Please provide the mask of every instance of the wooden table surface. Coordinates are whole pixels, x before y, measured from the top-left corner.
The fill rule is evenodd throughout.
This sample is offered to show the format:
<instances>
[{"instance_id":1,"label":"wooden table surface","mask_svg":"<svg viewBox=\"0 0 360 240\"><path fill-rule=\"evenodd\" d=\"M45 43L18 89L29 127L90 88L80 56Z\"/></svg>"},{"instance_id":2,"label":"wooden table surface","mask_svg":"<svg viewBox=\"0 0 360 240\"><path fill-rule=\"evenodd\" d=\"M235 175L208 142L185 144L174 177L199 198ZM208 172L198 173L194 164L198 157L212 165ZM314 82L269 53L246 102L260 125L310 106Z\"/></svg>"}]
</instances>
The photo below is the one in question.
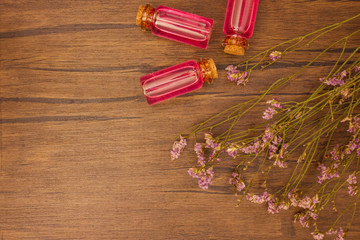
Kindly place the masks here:
<instances>
[{"instance_id":1,"label":"wooden table surface","mask_svg":"<svg viewBox=\"0 0 360 240\"><path fill-rule=\"evenodd\" d=\"M213 185L207 192L199 189L195 180L188 176L187 169L195 163L194 152L188 151L176 162L169 161L169 153L174 137L185 129L230 106L257 95L283 73L291 72L308 53L304 52L295 56L293 62L284 63L273 72L265 72L253 78L246 87L238 87L226 80L224 68L229 64L237 63L244 58L225 55L220 45L223 38L222 28L227 0L191 1L152 1L153 6L164 5L214 19L215 25L207 51L157 37L138 28L134 23L137 10L142 1L102 0L0 0L1 151L0 174L0 236L1 240L24 239L310 239L310 231L292 222L293 210L274 215L268 215L265 208L245 201L236 209L236 198L227 182L232 170L230 165L218 169ZM270 46L357 14L360 8L359 1L317 1L303 0L293 1L260 1L254 35L250 41L251 47L245 56L251 56ZM201 57L213 57L219 69L219 79L197 91L151 107L147 105L140 88L139 77L163 68ZM293 100L303 99L318 85L306 75L298 83L290 86L284 95ZM360 239L360 221L357 217L347 239ZM359 20L348 25L345 31L350 32L359 27ZM279 184L284 182L289 175L279 175ZM316 78L320 73L315 71L310 77Z\"/></svg>"}]
</instances>

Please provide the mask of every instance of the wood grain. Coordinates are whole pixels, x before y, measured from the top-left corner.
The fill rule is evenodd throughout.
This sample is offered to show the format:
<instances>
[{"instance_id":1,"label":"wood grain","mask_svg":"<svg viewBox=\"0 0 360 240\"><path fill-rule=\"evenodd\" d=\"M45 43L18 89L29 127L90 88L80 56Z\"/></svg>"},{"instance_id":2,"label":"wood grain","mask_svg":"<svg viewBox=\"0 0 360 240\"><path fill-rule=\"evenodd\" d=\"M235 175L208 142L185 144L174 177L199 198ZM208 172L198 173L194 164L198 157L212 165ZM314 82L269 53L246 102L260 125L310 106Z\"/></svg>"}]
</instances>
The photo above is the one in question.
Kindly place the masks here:
<instances>
[{"instance_id":1,"label":"wood grain","mask_svg":"<svg viewBox=\"0 0 360 240\"><path fill-rule=\"evenodd\" d=\"M194 163L194 154L187 151L177 163L169 161L169 150L175 135L192 125L240 101L248 100L270 85L277 77L290 72L305 62L308 55L321 51L321 46L315 46L279 64L267 72L258 73L244 89L225 81L225 65L239 62L242 58L225 55L220 45L223 38L222 27L227 0L191 1L152 1L153 6L164 5L212 18L215 22L212 38L207 51L163 39L141 30L135 25L135 16L141 1L86 0L1 0L0 5L1 152L0 199L0 235L2 240L23 239L310 239L309 231L291 222L292 212L284 212L277 215L268 215L263 207L245 202L235 209L236 199L226 182L231 172L232 162L218 169L214 184L209 191L201 191L185 171ZM272 45L341 20L358 13L360 5L359 1L299 1L272 0L260 2L254 36L246 55L250 56ZM199 90L152 107L147 106L140 89L139 76L188 60L211 56L218 65L220 78ZM314 69L278 94L285 99L299 100L307 96L315 88L314 80L322 73ZM360 220L358 216L347 239L360 239ZM326 60L315 62L316 66L330 66L337 60L330 57ZM346 25L345 33L359 28L359 20ZM282 185L287 179L287 174L279 172L277 184ZM243 126L255 122L257 115L242 122ZM358 47L359 40L348 45L350 50ZM333 49L334 54L342 49Z\"/></svg>"}]
</instances>

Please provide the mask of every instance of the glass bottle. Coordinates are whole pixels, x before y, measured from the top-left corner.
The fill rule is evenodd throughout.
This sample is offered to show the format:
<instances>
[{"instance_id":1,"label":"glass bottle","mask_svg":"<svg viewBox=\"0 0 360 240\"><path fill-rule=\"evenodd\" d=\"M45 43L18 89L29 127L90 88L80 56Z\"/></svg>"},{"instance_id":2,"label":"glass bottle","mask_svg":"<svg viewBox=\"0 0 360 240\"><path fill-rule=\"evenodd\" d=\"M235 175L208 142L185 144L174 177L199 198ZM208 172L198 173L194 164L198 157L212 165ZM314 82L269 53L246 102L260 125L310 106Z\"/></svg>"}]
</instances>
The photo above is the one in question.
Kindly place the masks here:
<instances>
[{"instance_id":1,"label":"glass bottle","mask_svg":"<svg viewBox=\"0 0 360 240\"><path fill-rule=\"evenodd\" d=\"M204 82L211 83L213 79L217 79L218 75L215 63L212 59L202 59L198 62L192 60L164 69L141 77L140 80L144 94L149 105L151 105L165 100L174 97L196 90L202 87Z\"/></svg>"},{"instance_id":2,"label":"glass bottle","mask_svg":"<svg viewBox=\"0 0 360 240\"><path fill-rule=\"evenodd\" d=\"M223 41L224 51L226 53L236 55L244 55L244 49L248 47L248 43L247 40L252 36L255 24L257 10L259 1L257 0L229 0L228 2L224 24L223 31L226 36L225 40Z\"/></svg>"},{"instance_id":3,"label":"glass bottle","mask_svg":"<svg viewBox=\"0 0 360 240\"><path fill-rule=\"evenodd\" d=\"M155 8L148 4L144 6L140 4L136 20L136 25L140 26L143 29L152 31L152 33L158 36L184 43L205 49L206 49L211 33L213 24L213 20L193 14L162 6Z\"/></svg>"}]
</instances>

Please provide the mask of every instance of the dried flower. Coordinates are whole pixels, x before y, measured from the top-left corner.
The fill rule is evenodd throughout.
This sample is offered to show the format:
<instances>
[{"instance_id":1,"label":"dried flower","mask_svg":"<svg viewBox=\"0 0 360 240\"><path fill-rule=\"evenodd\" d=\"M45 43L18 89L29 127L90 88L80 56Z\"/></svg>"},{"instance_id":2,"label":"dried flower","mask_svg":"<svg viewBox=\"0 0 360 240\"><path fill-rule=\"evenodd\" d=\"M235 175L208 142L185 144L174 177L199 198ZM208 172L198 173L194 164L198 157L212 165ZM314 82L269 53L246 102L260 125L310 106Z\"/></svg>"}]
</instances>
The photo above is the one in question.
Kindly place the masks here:
<instances>
[{"instance_id":1,"label":"dried flower","mask_svg":"<svg viewBox=\"0 0 360 240\"><path fill-rule=\"evenodd\" d=\"M317 240L322 240L324 238L324 234L317 232L313 232L310 234L312 234L314 239Z\"/></svg>"},{"instance_id":2,"label":"dried flower","mask_svg":"<svg viewBox=\"0 0 360 240\"><path fill-rule=\"evenodd\" d=\"M181 136L180 137L180 141L176 141L173 143L173 147L171 151L171 160L173 160L178 159L181 153L187 144L186 139Z\"/></svg>"},{"instance_id":3,"label":"dried flower","mask_svg":"<svg viewBox=\"0 0 360 240\"><path fill-rule=\"evenodd\" d=\"M265 103L269 104L274 107L281 109L283 108L278 99L276 98L273 99L268 101Z\"/></svg>"},{"instance_id":4,"label":"dried flower","mask_svg":"<svg viewBox=\"0 0 360 240\"><path fill-rule=\"evenodd\" d=\"M353 70L355 73L359 71L360 71L360 65L358 65L354 67Z\"/></svg>"},{"instance_id":5,"label":"dried flower","mask_svg":"<svg viewBox=\"0 0 360 240\"><path fill-rule=\"evenodd\" d=\"M245 184L243 180L241 178L239 174L234 172L232 175L232 178L229 179L229 184L234 186L236 190L240 192L245 188Z\"/></svg>"},{"instance_id":6,"label":"dried flower","mask_svg":"<svg viewBox=\"0 0 360 240\"><path fill-rule=\"evenodd\" d=\"M331 228L325 233L328 235L333 235L337 234L337 230L335 230L332 228Z\"/></svg>"},{"instance_id":7,"label":"dried flower","mask_svg":"<svg viewBox=\"0 0 360 240\"><path fill-rule=\"evenodd\" d=\"M268 120L272 119L274 114L278 113L277 112L273 107L269 107L264 111L263 115L263 119Z\"/></svg>"},{"instance_id":8,"label":"dried flower","mask_svg":"<svg viewBox=\"0 0 360 240\"><path fill-rule=\"evenodd\" d=\"M345 84L345 78L347 74L345 69L344 71L343 71L339 74L334 75L334 76L327 79L324 77L320 78L320 81L327 85L332 86L341 86Z\"/></svg>"},{"instance_id":9,"label":"dried flower","mask_svg":"<svg viewBox=\"0 0 360 240\"><path fill-rule=\"evenodd\" d=\"M214 175L213 169L212 168L206 169L208 170L203 169L199 171L197 168L190 168L188 171L189 175L193 177L194 178L198 179L198 181L199 187L205 190L209 188L207 187L212 183L212 179Z\"/></svg>"},{"instance_id":10,"label":"dried flower","mask_svg":"<svg viewBox=\"0 0 360 240\"><path fill-rule=\"evenodd\" d=\"M203 144L199 143L196 143L194 146L194 150L196 153L198 161L199 166L202 166L206 164L205 155L204 151L203 150Z\"/></svg>"},{"instance_id":11,"label":"dried flower","mask_svg":"<svg viewBox=\"0 0 360 240\"><path fill-rule=\"evenodd\" d=\"M345 233L341 227L340 226L339 232L338 230L337 237L336 236L335 240L345 240Z\"/></svg>"},{"instance_id":12,"label":"dried flower","mask_svg":"<svg viewBox=\"0 0 360 240\"><path fill-rule=\"evenodd\" d=\"M238 86L239 85L245 85L248 81L248 75L249 75L247 71L242 72L238 70L237 71L237 67L232 65L230 65L225 69L227 72L227 78L229 81L236 82Z\"/></svg>"},{"instance_id":13,"label":"dried flower","mask_svg":"<svg viewBox=\"0 0 360 240\"><path fill-rule=\"evenodd\" d=\"M359 128L360 130L360 117L355 116L352 120L350 119L349 123L349 127L347 131L350 133L354 134L356 133Z\"/></svg>"},{"instance_id":14,"label":"dried flower","mask_svg":"<svg viewBox=\"0 0 360 240\"><path fill-rule=\"evenodd\" d=\"M231 144L226 150L226 151L228 154L230 156L234 158L237 156L239 149L239 147L237 145L233 144Z\"/></svg>"},{"instance_id":15,"label":"dried flower","mask_svg":"<svg viewBox=\"0 0 360 240\"><path fill-rule=\"evenodd\" d=\"M247 116L250 111L256 111L258 105L290 81L296 81L296 77L326 53L337 44L344 44L344 49L348 41L358 30L348 35L341 35L316 56L292 75L280 78L261 94L249 100L235 105L194 126L188 136L196 136L205 132L205 143L196 143L194 148L197 158L198 166L189 170L189 174L198 180L199 187L206 190L211 183L215 169L223 152L236 163L236 170L228 181L234 188L236 194L240 194L251 202L259 204L265 203L269 213L274 214L292 207L298 208L299 212L294 215L294 221L300 223L304 227L311 228L313 239L323 239L325 231L318 229L317 223L321 217L321 212L330 209L328 205L332 203L332 209L336 210L338 214L342 213L341 209L337 210L335 203L336 196L343 193L345 187L348 192L347 197L352 201L358 201L358 197L353 198L349 197L357 195L359 191L356 176L360 171L358 161L360 154L360 82L358 52L341 51L337 62L326 76L320 79L321 83L314 81L319 87L311 93L308 98L298 102L290 101L280 103L278 99L274 98L266 102L268 105L264 112L258 114L258 119L272 120L270 125L264 126L263 122L256 124L255 118L250 128L246 130L241 129L244 125L239 123L240 119ZM276 63L283 55L288 54L304 47L328 33L338 29L347 22L360 16L360 14L342 22L277 45L276 48L284 47L284 52L275 51L271 48L235 66L230 64L226 69L228 79L240 85L246 83L252 71L260 68L264 69ZM295 164L288 182L274 193L270 192L269 179L275 174L270 174L275 167L285 168L291 164ZM338 240L344 239L345 233L342 228L335 230L331 227L347 219L339 215L325 234L335 235ZM319 163L318 167L319 175L313 179L315 184L309 189L309 184L304 184L304 180L308 180L315 163ZM264 192L260 194L254 194L251 187L258 179L265 178L263 182ZM345 125L349 121L347 132L338 139L334 138ZM248 168L254 171L253 177L249 177L244 173ZM177 156L181 147L175 147L174 155ZM219 133L216 135L207 134L208 132ZM303 194L303 187L308 194ZM354 173L348 173L355 168ZM243 177L247 178L246 185ZM349 227L353 220L349 220ZM313 191L315 195L309 195Z\"/></svg>"},{"instance_id":16,"label":"dried flower","mask_svg":"<svg viewBox=\"0 0 360 240\"><path fill-rule=\"evenodd\" d=\"M269 57L271 61L275 61L281 58L282 53L279 51L272 51L269 56Z\"/></svg>"}]
</instances>

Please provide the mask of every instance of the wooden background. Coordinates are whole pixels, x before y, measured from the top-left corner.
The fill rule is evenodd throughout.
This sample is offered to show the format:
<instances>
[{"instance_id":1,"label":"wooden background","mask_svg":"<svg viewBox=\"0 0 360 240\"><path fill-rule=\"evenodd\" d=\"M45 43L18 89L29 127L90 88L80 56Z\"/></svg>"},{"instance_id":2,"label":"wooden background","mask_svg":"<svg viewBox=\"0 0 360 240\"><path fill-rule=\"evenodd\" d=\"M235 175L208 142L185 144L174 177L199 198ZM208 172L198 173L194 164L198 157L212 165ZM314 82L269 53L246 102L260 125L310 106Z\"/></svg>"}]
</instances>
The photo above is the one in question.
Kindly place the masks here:
<instances>
[{"instance_id":1,"label":"wooden background","mask_svg":"<svg viewBox=\"0 0 360 240\"><path fill-rule=\"evenodd\" d=\"M1 127L0 226L2 240L19 239L310 239L309 230L291 222L293 210L274 215L268 215L264 207L245 202L235 209L236 199L227 183L232 166L216 169L214 184L209 191L202 191L186 172L195 162L195 154L189 150L176 162L170 162L169 153L174 137L186 128L238 102L258 94L283 73L292 72L298 64L294 60L306 58L307 52L298 54L272 71L256 75L244 89L226 81L224 68L245 58L224 55L220 44L223 38L222 27L227 0L189 1L152 1L153 6L164 5L214 19L215 25L208 49L204 50L163 39L142 31L135 24L135 18L140 1L104 0L0 0ZM245 54L250 56L274 44L345 19L359 13L360 1L265 0L260 2L254 36L250 41L251 47ZM193 93L150 107L146 103L140 88L139 77L165 67L200 57L213 57L218 66L220 78ZM284 96L293 100L302 99L317 86L314 80L321 75L315 71L289 87ZM357 217L347 239L360 239L360 221ZM358 19L344 29L349 32L359 27ZM278 175L279 185L285 181L288 175ZM256 122L255 116L242 123Z\"/></svg>"}]
</instances>

